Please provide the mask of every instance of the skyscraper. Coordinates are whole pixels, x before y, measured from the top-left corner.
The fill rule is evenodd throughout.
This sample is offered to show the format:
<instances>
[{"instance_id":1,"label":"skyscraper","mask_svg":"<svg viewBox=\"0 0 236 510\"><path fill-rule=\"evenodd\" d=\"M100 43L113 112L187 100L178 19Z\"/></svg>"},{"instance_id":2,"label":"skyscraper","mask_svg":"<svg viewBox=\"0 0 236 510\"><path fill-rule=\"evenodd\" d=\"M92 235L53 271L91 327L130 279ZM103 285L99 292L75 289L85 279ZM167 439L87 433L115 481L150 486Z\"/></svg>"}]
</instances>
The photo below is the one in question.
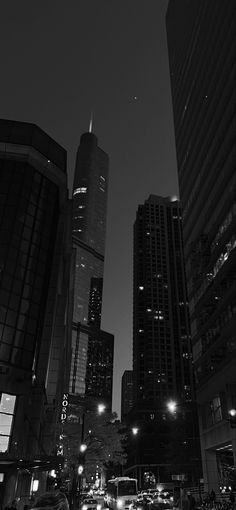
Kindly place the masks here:
<instances>
[{"instance_id":1,"label":"skyscraper","mask_svg":"<svg viewBox=\"0 0 236 510\"><path fill-rule=\"evenodd\" d=\"M69 316L69 272L71 251L72 247L68 237L70 230L70 213L67 192L66 151L37 126L23 122L0 120L0 306L0 457L2 477L1 490L1 498L4 506L15 497L30 495L30 485L33 478L38 481L40 491L45 490L46 473L49 469L58 468L59 461L55 454L57 442L57 422L63 388L68 379L70 324L65 320L65 316Z\"/></svg>"},{"instance_id":2,"label":"skyscraper","mask_svg":"<svg viewBox=\"0 0 236 510\"><path fill-rule=\"evenodd\" d=\"M100 398L107 407L111 410L112 402L113 365L114 347L114 336L102 330L101 329L102 296L103 284L103 278L92 278L91 281L88 318L89 330L87 359L86 376L85 395L91 397Z\"/></svg>"},{"instance_id":3,"label":"skyscraper","mask_svg":"<svg viewBox=\"0 0 236 510\"><path fill-rule=\"evenodd\" d=\"M143 205L139 206L134 227L134 303L133 326L133 360L134 382L134 403L136 407L156 409L163 407L168 398L178 398L182 401L192 399L193 385L191 367L190 337L184 263L182 241L182 230L180 205L176 199L166 198L150 195Z\"/></svg>"},{"instance_id":4,"label":"skyscraper","mask_svg":"<svg viewBox=\"0 0 236 510\"><path fill-rule=\"evenodd\" d=\"M183 214L183 231L193 350L200 429L205 489L218 491L220 486L230 486L234 483L231 475L236 465L236 440L235 429L231 428L229 411L236 408L236 382L235 361L236 351L235 318L236 309L235 292L236 240L235 236L236 196L236 146L235 139L236 117L236 66L235 62L236 28L235 22L236 8L235 1L207 0L170 0L167 13L167 31L177 156L181 203Z\"/></svg>"},{"instance_id":5,"label":"skyscraper","mask_svg":"<svg viewBox=\"0 0 236 510\"><path fill-rule=\"evenodd\" d=\"M72 337L72 358L69 393L101 397L103 381L106 388L106 397L109 393L109 404L111 408L112 388L113 356L113 347L114 341L113 336L100 330L101 322L104 261L108 186L108 156L98 145L96 136L91 132L82 134L77 154L73 191L73 242L75 257L74 288L73 328Z\"/></svg>"},{"instance_id":6,"label":"skyscraper","mask_svg":"<svg viewBox=\"0 0 236 510\"><path fill-rule=\"evenodd\" d=\"M190 334L182 239L181 211L178 200L174 197L165 198L151 194L142 206L138 207L134 229L134 265L133 312L133 372L134 402L133 421L141 428L140 433L141 439L139 457L134 459L134 463L145 465L165 464L172 463L168 458L168 444L170 440L170 424L167 405L170 400L178 402L178 412L179 420L174 424L178 428L181 416L186 415L186 425L189 420L194 391L191 365L192 361L190 343ZM181 437L186 439L189 435L193 438L196 432L183 430ZM193 467L193 463L186 468L189 472ZM168 477L167 472L163 472L162 477Z\"/></svg>"},{"instance_id":7,"label":"skyscraper","mask_svg":"<svg viewBox=\"0 0 236 510\"><path fill-rule=\"evenodd\" d=\"M131 410L133 406L133 371L131 370L125 370L122 377L121 396L121 419L122 423L124 421L126 416Z\"/></svg>"}]
</instances>

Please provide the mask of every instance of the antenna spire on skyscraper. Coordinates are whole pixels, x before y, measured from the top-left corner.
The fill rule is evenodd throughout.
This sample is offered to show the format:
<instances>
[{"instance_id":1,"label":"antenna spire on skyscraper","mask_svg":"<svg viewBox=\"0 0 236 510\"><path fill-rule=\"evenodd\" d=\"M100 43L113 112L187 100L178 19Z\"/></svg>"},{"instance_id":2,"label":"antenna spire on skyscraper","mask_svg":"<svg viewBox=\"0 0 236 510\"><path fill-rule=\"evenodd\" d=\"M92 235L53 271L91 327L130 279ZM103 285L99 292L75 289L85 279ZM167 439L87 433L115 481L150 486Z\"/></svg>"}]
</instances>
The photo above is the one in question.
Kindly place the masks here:
<instances>
[{"instance_id":1,"label":"antenna spire on skyscraper","mask_svg":"<svg viewBox=\"0 0 236 510\"><path fill-rule=\"evenodd\" d=\"M93 112L91 112L91 114L89 126L89 132L92 133L93 121Z\"/></svg>"}]
</instances>

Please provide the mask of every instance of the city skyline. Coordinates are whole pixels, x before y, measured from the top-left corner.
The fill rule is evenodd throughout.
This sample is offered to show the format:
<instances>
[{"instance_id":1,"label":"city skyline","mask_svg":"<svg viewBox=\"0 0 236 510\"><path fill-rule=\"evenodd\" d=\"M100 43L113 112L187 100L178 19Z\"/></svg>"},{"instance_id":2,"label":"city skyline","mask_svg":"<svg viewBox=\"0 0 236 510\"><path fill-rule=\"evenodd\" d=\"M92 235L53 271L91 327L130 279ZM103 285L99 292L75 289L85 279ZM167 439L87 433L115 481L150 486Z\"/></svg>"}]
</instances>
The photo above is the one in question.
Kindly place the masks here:
<instances>
[{"instance_id":1,"label":"city skyline","mask_svg":"<svg viewBox=\"0 0 236 510\"><path fill-rule=\"evenodd\" d=\"M163 196L178 194L178 190L166 39L165 20L167 1L150 1L145 10L141 1L132 1L127 5L116 5L101 1L98 5L91 2L67 6L60 2L50 2L49 6L39 5L33 6L28 0L20 4L15 3L15 17L9 5L3 5L1 35L4 47L3 66L5 70L1 84L1 117L34 122L48 133L68 151L69 186L71 191L76 151L81 134L88 130L91 108L94 113L93 131L98 137L100 146L110 155L110 178L108 202L106 250L104 280L104 296L102 328L115 334L115 341L113 409L119 412L120 404L121 377L124 371L132 367L132 231L137 205L153 192ZM9 40L9 27L11 27L11 37Z\"/></svg>"}]
</instances>

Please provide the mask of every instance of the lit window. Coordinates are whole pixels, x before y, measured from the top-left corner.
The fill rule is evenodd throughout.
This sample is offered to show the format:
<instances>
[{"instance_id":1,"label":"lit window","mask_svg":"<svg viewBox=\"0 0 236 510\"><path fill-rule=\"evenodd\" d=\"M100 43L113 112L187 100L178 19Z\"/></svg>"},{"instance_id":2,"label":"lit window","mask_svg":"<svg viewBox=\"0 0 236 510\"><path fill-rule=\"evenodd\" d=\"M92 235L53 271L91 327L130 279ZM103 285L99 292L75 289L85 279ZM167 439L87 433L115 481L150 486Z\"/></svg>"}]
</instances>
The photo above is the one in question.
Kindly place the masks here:
<instances>
[{"instance_id":1,"label":"lit window","mask_svg":"<svg viewBox=\"0 0 236 510\"><path fill-rule=\"evenodd\" d=\"M80 193L87 193L87 187L78 187L80 188L76 188L73 193L73 196Z\"/></svg>"},{"instance_id":2,"label":"lit window","mask_svg":"<svg viewBox=\"0 0 236 510\"><path fill-rule=\"evenodd\" d=\"M14 413L15 403L16 397L12 395L3 393L0 396L0 452L7 452L8 450L11 433L12 428L12 424Z\"/></svg>"}]
</instances>

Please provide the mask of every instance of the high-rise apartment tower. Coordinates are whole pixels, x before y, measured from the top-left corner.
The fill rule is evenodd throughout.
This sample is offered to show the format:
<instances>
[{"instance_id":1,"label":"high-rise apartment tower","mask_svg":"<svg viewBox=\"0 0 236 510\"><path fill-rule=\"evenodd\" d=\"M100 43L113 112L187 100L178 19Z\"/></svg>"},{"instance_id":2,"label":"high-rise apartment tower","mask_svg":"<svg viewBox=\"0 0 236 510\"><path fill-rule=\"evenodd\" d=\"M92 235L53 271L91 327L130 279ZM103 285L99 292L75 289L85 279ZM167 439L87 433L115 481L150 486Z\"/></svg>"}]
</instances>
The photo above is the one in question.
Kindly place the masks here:
<instances>
[{"instance_id":1,"label":"high-rise apartment tower","mask_svg":"<svg viewBox=\"0 0 236 510\"><path fill-rule=\"evenodd\" d=\"M183 442L189 435L189 431L184 430L193 409L191 408L194 392L193 385L189 319L185 277L182 237L182 225L180 205L176 198L150 195L143 205L138 207L134 229L134 249L133 328L133 373L134 399L133 420L141 429L140 434L141 438L139 456L133 460L134 464L147 465L151 464L158 469L157 461L162 466L171 462L167 459L171 422L168 412L168 402L173 401L178 404L178 415L181 419L182 427L180 434ZM187 461L186 470L191 471L194 467ZM161 473L162 479L167 481L168 473ZM196 431L191 429L191 438L195 437ZM179 420L176 426L181 425Z\"/></svg>"}]
</instances>

